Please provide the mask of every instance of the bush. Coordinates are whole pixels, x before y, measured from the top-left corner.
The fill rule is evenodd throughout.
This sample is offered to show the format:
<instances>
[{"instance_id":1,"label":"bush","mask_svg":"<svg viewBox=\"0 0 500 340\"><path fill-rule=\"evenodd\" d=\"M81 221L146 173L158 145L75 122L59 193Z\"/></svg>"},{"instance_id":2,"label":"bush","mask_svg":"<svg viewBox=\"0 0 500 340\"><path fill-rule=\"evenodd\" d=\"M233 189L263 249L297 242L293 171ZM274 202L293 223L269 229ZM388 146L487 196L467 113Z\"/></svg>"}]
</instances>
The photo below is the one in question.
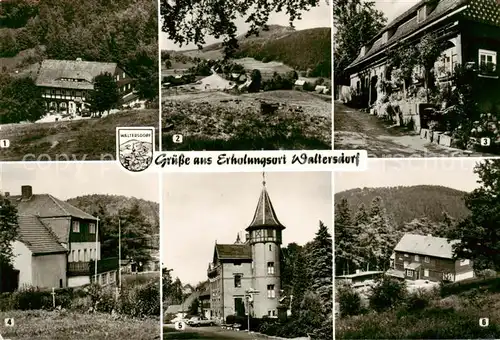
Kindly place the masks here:
<instances>
[{"instance_id":1,"label":"bush","mask_svg":"<svg viewBox=\"0 0 500 340\"><path fill-rule=\"evenodd\" d=\"M384 276L383 278L378 280L375 285L371 288L372 290L371 294L369 298L371 308L377 311L382 311L387 309L391 309L401 304L405 299L407 290L406 289L406 283L390 277Z\"/></svg>"},{"instance_id":2,"label":"bush","mask_svg":"<svg viewBox=\"0 0 500 340\"><path fill-rule=\"evenodd\" d=\"M338 296L340 311L341 316L345 316L356 315L360 314L362 310L361 302L361 298L360 294L353 289L351 285L340 285L337 290L338 290Z\"/></svg>"},{"instance_id":3,"label":"bush","mask_svg":"<svg viewBox=\"0 0 500 340\"><path fill-rule=\"evenodd\" d=\"M429 306L431 298L432 298L431 294L427 292L424 290L418 290L414 292L409 294L406 299L405 304L406 310L411 311L422 310L428 306Z\"/></svg>"}]
</instances>

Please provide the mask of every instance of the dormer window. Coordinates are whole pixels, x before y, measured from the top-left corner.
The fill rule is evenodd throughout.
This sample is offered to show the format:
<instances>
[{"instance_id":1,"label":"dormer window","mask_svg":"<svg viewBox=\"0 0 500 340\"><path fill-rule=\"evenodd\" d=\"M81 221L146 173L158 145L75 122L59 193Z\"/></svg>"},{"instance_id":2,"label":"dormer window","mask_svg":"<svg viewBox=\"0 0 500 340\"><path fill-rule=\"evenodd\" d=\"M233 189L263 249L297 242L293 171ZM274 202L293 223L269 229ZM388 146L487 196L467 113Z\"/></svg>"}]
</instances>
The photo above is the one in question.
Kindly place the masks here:
<instances>
[{"instance_id":1,"label":"dormer window","mask_svg":"<svg viewBox=\"0 0 500 340\"><path fill-rule=\"evenodd\" d=\"M427 13L427 8L424 6L419 9L418 8L417 15L417 23L421 23L421 22L425 21Z\"/></svg>"}]
</instances>

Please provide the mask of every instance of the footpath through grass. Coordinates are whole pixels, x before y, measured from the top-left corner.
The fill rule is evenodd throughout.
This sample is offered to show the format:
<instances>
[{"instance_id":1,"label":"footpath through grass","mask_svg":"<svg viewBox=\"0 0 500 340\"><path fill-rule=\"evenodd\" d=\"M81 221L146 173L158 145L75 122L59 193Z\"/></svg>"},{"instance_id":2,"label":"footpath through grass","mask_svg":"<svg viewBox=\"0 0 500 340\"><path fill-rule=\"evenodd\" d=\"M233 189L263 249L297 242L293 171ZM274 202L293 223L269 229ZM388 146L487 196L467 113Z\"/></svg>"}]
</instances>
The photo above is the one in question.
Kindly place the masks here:
<instances>
[{"instance_id":1,"label":"footpath through grass","mask_svg":"<svg viewBox=\"0 0 500 340\"><path fill-rule=\"evenodd\" d=\"M101 340L105 339L110 340L119 340L123 339L132 340L147 340L160 339L160 325L158 319L139 319L120 316L116 317L109 314L99 313L86 314L72 311L49 311L38 310L34 311L18 311L0 312L0 319L9 318L14 318L14 326L6 328L3 324L3 320L0 329L0 333L4 339L19 340Z\"/></svg>"},{"instance_id":2,"label":"footpath through grass","mask_svg":"<svg viewBox=\"0 0 500 340\"><path fill-rule=\"evenodd\" d=\"M116 156L116 127L139 126L155 127L157 139L156 143L158 147L159 135L159 111L154 109L134 110L120 112L101 118L88 119L72 121L45 123L17 124L10 124L1 126L1 138L10 140L10 147L1 149L0 154L0 161L53 161L114 160Z\"/></svg>"}]
</instances>

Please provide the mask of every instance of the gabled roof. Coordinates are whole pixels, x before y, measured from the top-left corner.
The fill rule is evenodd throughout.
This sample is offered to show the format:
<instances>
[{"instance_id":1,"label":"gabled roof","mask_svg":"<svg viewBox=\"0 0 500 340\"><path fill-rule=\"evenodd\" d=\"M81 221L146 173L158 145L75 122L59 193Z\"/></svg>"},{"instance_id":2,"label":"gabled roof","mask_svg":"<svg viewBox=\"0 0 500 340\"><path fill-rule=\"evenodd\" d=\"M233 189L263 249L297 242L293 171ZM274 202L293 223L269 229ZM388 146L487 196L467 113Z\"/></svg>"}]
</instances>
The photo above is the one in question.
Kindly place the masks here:
<instances>
[{"instance_id":1,"label":"gabled roof","mask_svg":"<svg viewBox=\"0 0 500 340\"><path fill-rule=\"evenodd\" d=\"M427 0L422 0L391 22L374 37L371 42L371 45L363 57L360 53L358 56L347 68L348 69L353 67L359 64L383 49L392 45L401 39L415 32L419 29L437 20L467 4L471 0L440 0L436 7L427 15L426 19L419 23L417 21L417 10L427 2ZM394 34L385 42L379 39L386 32L397 28Z\"/></svg>"},{"instance_id":2,"label":"gabled roof","mask_svg":"<svg viewBox=\"0 0 500 340\"><path fill-rule=\"evenodd\" d=\"M269 195L264 184L262 189L252 222L250 224L246 229L247 231L253 229L263 227L277 227L281 229L286 229L279 221L270 199Z\"/></svg>"},{"instance_id":3,"label":"gabled roof","mask_svg":"<svg viewBox=\"0 0 500 340\"><path fill-rule=\"evenodd\" d=\"M22 196L10 196L9 199L17 208L20 214L29 215L35 215L42 218L49 217L73 217L91 220L96 220L95 217L79 209L68 203L58 199L49 194L34 194L27 200L22 199Z\"/></svg>"},{"instance_id":4,"label":"gabled roof","mask_svg":"<svg viewBox=\"0 0 500 340\"><path fill-rule=\"evenodd\" d=\"M167 314L175 314L179 312L181 308L181 305L170 305L166 308L168 309L164 312Z\"/></svg>"},{"instance_id":5,"label":"gabled roof","mask_svg":"<svg viewBox=\"0 0 500 340\"><path fill-rule=\"evenodd\" d=\"M448 239L444 238L406 233L401 239L396 246L394 251L437 257L441 258L452 259L453 253L452 245L460 241L456 240L452 240L448 243Z\"/></svg>"},{"instance_id":6,"label":"gabled roof","mask_svg":"<svg viewBox=\"0 0 500 340\"><path fill-rule=\"evenodd\" d=\"M37 79L35 84L39 86L93 90L93 81L95 77L103 73L111 73L113 76L117 67L117 63L97 62L74 60L55 60L47 59L41 63ZM66 80L68 79L80 80L78 81Z\"/></svg>"},{"instance_id":7,"label":"gabled roof","mask_svg":"<svg viewBox=\"0 0 500 340\"><path fill-rule=\"evenodd\" d=\"M252 254L250 245L244 244L215 244L215 256L220 260L252 260Z\"/></svg>"},{"instance_id":8,"label":"gabled roof","mask_svg":"<svg viewBox=\"0 0 500 340\"><path fill-rule=\"evenodd\" d=\"M43 224L37 216L29 215L18 215L19 235L19 240L26 245L31 252L35 255L58 253L66 253L67 249L62 246L58 241L56 236L52 233L50 229Z\"/></svg>"}]
</instances>

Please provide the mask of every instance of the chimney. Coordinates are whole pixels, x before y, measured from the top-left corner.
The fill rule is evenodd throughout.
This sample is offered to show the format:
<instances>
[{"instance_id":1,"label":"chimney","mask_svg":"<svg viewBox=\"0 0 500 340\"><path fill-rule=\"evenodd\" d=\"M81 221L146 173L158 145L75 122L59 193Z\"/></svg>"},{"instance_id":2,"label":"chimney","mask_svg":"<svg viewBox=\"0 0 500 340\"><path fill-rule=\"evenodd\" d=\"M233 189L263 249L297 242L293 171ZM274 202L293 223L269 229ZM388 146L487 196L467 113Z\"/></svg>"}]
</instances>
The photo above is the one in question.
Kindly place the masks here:
<instances>
[{"instance_id":1,"label":"chimney","mask_svg":"<svg viewBox=\"0 0 500 340\"><path fill-rule=\"evenodd\" d=\"M5 198L8 198L10 196L10 192L5 192L4 195Z\"/></svg>"},{"instance_id":2,"label":"chimney","mask_svg":"<svg viewBox=\"0 0 500 340\"><path fill-rule=\"evenodd\" d=\"M22 199L25 200L29 200L32 196L32 186L26 185L21 187Z\"/></svg>"},{"instance_id":3,"label":"chimney","mask_svg":"<svg viewBox=\"0 0 500 340\"><path fill-rule=\"evenodd\" d=\"M361 47L360 56L363 57L365 56L367 51L367 47L365 46L363 46Z\"/></svg>"}]
</instances>

